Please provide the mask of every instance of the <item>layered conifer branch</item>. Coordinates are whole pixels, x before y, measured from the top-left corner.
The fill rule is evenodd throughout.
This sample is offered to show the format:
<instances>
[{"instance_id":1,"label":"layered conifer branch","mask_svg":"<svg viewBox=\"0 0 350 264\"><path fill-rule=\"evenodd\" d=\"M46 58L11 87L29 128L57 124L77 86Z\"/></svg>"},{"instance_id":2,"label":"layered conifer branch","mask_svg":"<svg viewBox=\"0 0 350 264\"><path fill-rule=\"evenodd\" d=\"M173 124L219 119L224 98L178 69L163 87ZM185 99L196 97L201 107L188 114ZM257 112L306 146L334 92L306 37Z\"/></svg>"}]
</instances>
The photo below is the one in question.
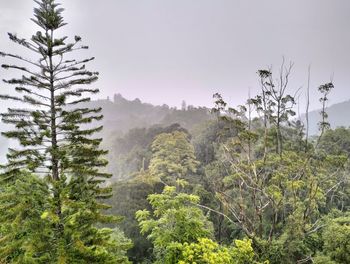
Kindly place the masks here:
<instances>
[{"instance_id":1,"label":"layered conifer branch","mask_svg":"<svg viewBox=\"0 0 350 264\"><path fill-rule=\"evenodd\" d=\"M11 149L7 156L8 164L2 167L9 173L24 168L28 169L34 172L51 175L53 179L58 179L60 174L82 173L91 177L100 176L107 177L107 174L99 173L98 168L106 165L107 161L101 158L106 152L98 149L101 139L92 137L94 133L101 131L102 127L89 127L90 122L102 120L101 108L92 109L78 106L79 104L91 101L89 94L96 94L100 90L84 87L98 81L98 72L86 70L86 63L93 61L94 57L82 60L66 59L68 53L78 50L89 48L81 44L81 37L75 36L73 41L69 42L66 36L56 38L54 31L66 25L61 15L64 9L58 4L51 0L35 1L39 7L34 9L34 17L32 21L40 27L39 31L28 40L19 37L15 34L9 33L9 40L31 51L39 58L35 61L12 53L0 52L0 56L16 61L21 65L9 63L0 65L3 69L21 72L21 77L3 80L7 84L14 87L14 92L6 95L0 95L0 99L11 100L25 108L15 107L9 108L7 112L1 114L3 122L15 126L14 130L3 133L6 137L18 140L22 149Z\"/></svg>"}]
</instances>

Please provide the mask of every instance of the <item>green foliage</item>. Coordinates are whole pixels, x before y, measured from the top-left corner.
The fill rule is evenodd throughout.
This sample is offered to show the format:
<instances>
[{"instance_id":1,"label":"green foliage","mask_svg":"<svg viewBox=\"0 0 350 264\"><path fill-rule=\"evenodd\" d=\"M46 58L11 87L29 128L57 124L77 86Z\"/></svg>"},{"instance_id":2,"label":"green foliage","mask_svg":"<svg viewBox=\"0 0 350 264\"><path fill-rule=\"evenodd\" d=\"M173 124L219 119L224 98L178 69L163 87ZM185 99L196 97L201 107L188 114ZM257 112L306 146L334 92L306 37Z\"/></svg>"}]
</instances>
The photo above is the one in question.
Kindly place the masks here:
<instances>
[{"instance_id":1,"label":"green foliage","mask_svg":"<svg viewBox=\"0 0 350 264\"><path fill-rule=\"evenodd\" d=\"M164 133L157 136L154 140L151 147L153 155L150 162L149 171L151 175L159 178L164 181L168 183L172 183L180 178L184 178L192 173L195 173L198 165L195 155L193 146L189 142L188 136L182 132L176 131L172 133Z\"/></svg>"},{"instance_id":2,"label":"green foliage","mask_svg":"<svg viewBox=\"0 0 350 264\"><path fill-rule=\"evenodd\" d=\"M174 263L183 264L189 263L216 264L234 264L257 263L255 254L250 240L235 240L235 247L229 247L221 246L212 240L212 226L197 205L199 201L199 197L194 195L182 193L176 193L176 187L167 186L161 194L150 194L148 199L153 209L153 213L147 210L140 210L136 212L136 217L140 225L142 233L148 233L148 238L154 243L154 251L156 259L156 263L161 263L170 264Z\"/></svg>"},{"instance_id":3,"label":"green foliage","mask_svg":"<svg viewBox=\"0 0 350 264\"><path fill-rule=\"evenodd\" d=\"M271 252L272 242L277 248L278 257L269 256L271 263L280 263L283 259L283 263L292 263L296 260L310 259L314 250L308 243L310 236L322 226L320 219L320 213L328 208L329 199L333 186L337 186L338 182L336 177L329 177L330 173L343 166L344 160L330 157L324 158L313 156L299 152L291 151L284 151L282 155L271 153L264 158L248 161L230 153L230 174L223 178L224 186L222 196L218 196L230 210L234 219L240 223L241 230L252 239L256 238L269 241L268 246L264 251ZM275 258L275 262L271 261Z\"/></svg>"},{"instance_id":4,"label":"green foliage","mask_svg":"<svg viewBox=\"0 0 350 264\"><path fill-rule=\"evenodd\" d=\"M191 263L204 264L238 264L259 263L255 259L255 254L251 244L251 240L235 240L235 246L233 247L220 246L220 245L208 238L199 238L197 243L192 243L176 244L179 254L178 264L187 264Z\"/></svg>"},{"instance_id":5,"label":"green foliage","mask_svg":"<svg viewBox=\"0 0 350 264\"><path fill-rule=\"evenodd\" d=\"M0 95L0 99L20 102L20 108L9 108L7 112L1 114L2 122L12 125L12 130L2 133L8 138L17 140L21 147L9 150L7 157L8 163L2 167L1 182L14 182L20 186L26 200L20 200L17 207L5 201L4 215L13 215L13 210L23 210L17 212L20 217L15 219L20 222L21 226L8 225L9 219L3 218L0 224L5 226L5 233L0 238L5 241L12 237L23 237L14 240L20 253L13 253L13 248L9 250L9 254L18 254L19 257L8 256L11 262L18 261L22 263L105 263L128 262L123 254L124 243L113 238L113 230L98 225L109 223L115 223L121 219L107 215L103 211L109 207L101 201L111 196L111 189L102 183L111 176L101 170L108 164L103 156L108 153L99 147L102 140L93 135L101 130L102 126L86 126L102 119L101 108L89 108L81 107L80 103L91 101L89 95L98 93L99 89L83 88L98 80L98 72L86 70L86 64L95 58L91 58L80 60L72 59L71 52L79 50L84 50L89 47L80 44L82 38L76 35L71 42L66 36L58 37L56 31L65 25L62 15L64 9L53 0L35 1L33 22L41 28L28 41L9 33L10 40L35 54L35 61L10 53L1 53L2 56L10 60L15 60L20 65L2 64L2 68L21 72L23 77L4 80L6 84L14 86L15 95ZM39 179L17 182L21 170L28 171L44 179L43 184ZM4 195L13 194L14 190L4 185ZM41 238L41 243L31 235L37 231ZM26 201L32 205L33 210L24 210ZM45 248L39 252L36 247L41 248L45 240ZM33 187L33 194L27 193L29 187ZM37 230L37 225L42 223L42 230ZM25 217L20 213L29 214ZM6 245L3 256L5 259Z\"/></svg>"},{"instance_id":6,"label":"green foliage","mask_svg":"<svg viewBox=\"0 0 350 264\"><path fill-rule=\"evenodd\" d=\"M350 152L350 130L343 127L340 127L333 130L327 130L321 139L319 145L320 150L322 150L328 154L333 155L344 155L349 156Z\"/></svg>"},{"instance_id":7,"label":"green foliage","mask_svg":"<svg viewBox=\"0 0 350 264\"><path fill-rule=\"evenodd\" d=\"M176 193L176 187L166 186L161 194L155 194L149 195L148 199L153 209L153 213L147 210L140 210L136 212L136 218L139 223L141 229L141 233L148 234L148 238L154 243L154 251L156 258L161 264L163 260L168 258L172 251L172 243L188 243L195 242L199 238L211 237L213 232L211 224L203 214L202 210L196 205L199 201L199 197L194 195L182 193Z\"/></svg>"},{"instance_id":8,"label":"green foliage","mask_svg":"<svg viewBox=\"0 0 350 264\"><path fill-rule=\"evenodd\" d=\"M35 176L28 173L18 173L15 181L11 181L1 185L0 194L0 208L2 213L0 217L0 259L8 263L56 263L57 254L61 254L57 261L69 263L128 263L125 253L131 246L130 241L126 240L117 229L113 230L106 228L97 228L93 227L94 219L93 212L88 209L85 204L79 204L71 200L66 197L62 212L65 228L61 237L57 241L57 230L55 227L60 220L55 213L53 199L50 195L48 186L45 181Z\"/></svg>"},{"instance_id":9,"label":"green foliage","mask_svg":"<svg viewBox=\"0 0 350 264\"><path fill-rule=\"evenodd\" d=\"M134 263L141 263L141 262L151 258L152 248L152 243L140 234L140 229L135 218L135 212L146 208L150 210L151 209L147 200L147 196L151 194L160 192L164 187L158 183L151 183L147 182L147 175L138 175L138 177L128 181L118 182L113 185L113 195L108 201L112 206L111 210L112 214L124 216L124 220L120 223L118 225L124 232L126 236L132 240L133 246L128 252L129 259Z\"/></svg>"},{"instance_id":10,"label":"green foliage","mask_svg":"<svg viewBox=\"0 0 350 264\"><path fill-rule=\"evenodd\" d=\"M322 240L324 244L322 252L315 258L315 263L350 263L350 216L348 212L342 216L328 220L328 222L322 233Z\"/></svg>"},{"instance_id":11,"label":"green foliage","mask_svg":"<svg viewBox=\"0 0 350 264\"><path fill-rule=\"evenodd\" d=\"M313 259L313 263L318 264L337 264L337 262L331 260L331 258L327 256L321 255L323 256L317 256Z\"/></svg>"},{"instance_id":12,"label":"green foliage","mask_svg":"<svg viewBox=\"0 0 350 264\"><path fill-rule=\"evenodd\" d=\"M115 263L132 263L128 261L127 252L129 249L133 247L133 243L132 243L131 239L127 238L123 232L118 228L114 228L109 239L111 243L111 245L110 250L114 251L115 256L117 256ZM117 243L119 247L115 247L115 243Z\"/></svg>"},{"instance_id":13,"label":"green foliage","mask_svg":"<svg viewBox=\"0 0 350 264\"><path fill-rule=\"evenodd\" d=\"M138 172L141 170L148 170L149 165L152 154L151 145L155 137L163 133L171 133L177 131L183 132L187 134L188 132L178 124L174 124L165 127L159 126L153 126L147 129L145 128L138 128L132 129L126 134L115 139L112 136L112 139L106 138L108 142L112 141L111 146L108 146L108 143L105 143L106 148L110 148L109 157L110 163L108 169L113 173L114 179L128 179L132 178L133 174Z\"/></svg>"},{"instance_id":14,"label":"green foliage","mask_svg":"<svg viewBox=\"0 0 350 264\"><path fill-rule=\"evenodd\" d=\"M122 137L112 138L104 143L114 149L109 157L114 163L107 169L106 151L100 147L102 126L93 125L103 118L100 107L91 107L89 95L99 93L98 89L82 88L98 80L98 73L86 69L86 64L95 58L79 60L71 59L71 52L89 48L80 44L82 38L76 35L71 42L66 36L56 37L56 31L65 25L62 15L63 9L53 0L36 1L33 22L41 28L28 41L9 33L10 40L36 54L35 61L10 53L0 53L9 62L1 65L3 69L22 72L22 77L4 80L6 84L14 87L14 94L0 95L0 99L20 102L20 108L11 108L1 115L3 122L12 126L11 130L3 133L7 138L17 140L21 147L8 150L8 164L1 166L0 189L0 263L130 263L127 254L135 262L171 264L213 264L284 263L350 263L349 196L349 175L350 129L341 128L331 131L325 104L334 84L328 83L320 86L322 108L320 125L321 135L317 140L310 140L300 120L291 120L296 102L287 90L292 64L286 67L283 60L278 79L274 78L271 69L258 71L262 92L237 109L228 106L220 94L214 94L215 105L210 118L206 108L187 107L184 102L182 110L170 109L166 106L158 107L159 113L151 118L155 123L170 124L175 120L180 123L166 127L156 126L146 129L134 129ZM127 114L129 102L117 94L112 102L104 103L111 110L115 104ZM117 179L128 179L114 184L115 197L111 199L112 189L104 182L111 176L108 172L117 170ZM152 113L152 107L143 104L137 99L131 103L135 115L147 109ZM119 228L114 227L122 218L105 213L110 208L127 219ZM129 118L124 127L133 127L138 121L148 126L147 122ZM192 135L179 125L191 129ZM11 60L17 61L19 65L12 64ZM205 121L201 126L193 126Z\"/></svg>"},{"instance_id":15,"label":"green foliage","mask_svg":"<svg viewBox=\"0 0 350 264\"><path fill-rule=\"evenodd\" d=\"M48 191L47 184L42 180L35 176L28 173L17 173L16 180L1 184L0 189L0 263L49 263L52 257L50 245L53 241L53 236L51 227L49 221L41 217L42 213L51 206L47 201Z\"/></svg>"},{"instance_id":16,"label":"green foliage","mask_svg":"<svg viewBox=\"0 0 350 264\"><path fill-rule=\"evenodd\" d=\"M215 191L216 197L220 202L219 206L214 209L236 226L231 233L235 238L239 234L236 230L252 239L254 246L262 259L268 259L273 263L294 263L298 261L309 262L322 245L319 233L323 226L321 215L329 212L330 208L337 207L341 210L346 210L347 198L345 185L348 181L348 174L343 170L347 165L346 156L332 155L344 153L321 153L318 148L322 141L317 141L314 146L307 146L302 132L303 128L301 124L289 122L288 116L292 114L289 109L294 102L287 94L287 99L279 101L277 94L284 91L274 90L274 84L265 82L270 80L271 75L270 71L260 72L263 80L263 94L248 101L248 107L255 106L257 111L264 115L262 120L247 120L245 115L241 114L242 110L231 110L223 100L220 95L216 95L216 104L214 109L218 119L227 123L226 128L235 127L237 133L216 142L215 159L205 166L209 190ZM220 236L226 233L218 232ZM223 132L227 131L223 125Z\"/></svg>"},{"instance_id":17,"label":"green foliage","mask_svg":"<svg viewBox=\"0 0 350 264\"><path fill-rule=\"evenodd\" d=\"M192 262L199 263L218 264L233 263L232 258L228 249L220 246L216 243L210 239L206 238L200 238L197 243L185 243L177 248L181 252L179 259L177 263L181 264L190 263L194 263Z\"/></svg>"},{"instance_id":18,"label":"green foliage","mask_svg":"<svg viewBox=\"0 0 350 264\"><path fill-rule=\"evenodd\" d=\"M193 136L193 143L195 150L197 159L202 163L200 164L206 165L216 160L216 152L219 147L219 143L224 141L233 136L237 136L238 132L237 127L231 127L227 125L227 122L220 120L212 120L204 123L200 126L196 127L192 134Z\"/></svg>"},{"instance_id":19,"label":"green foliage","mask_svg":"<svg viewBox=\"0 0 350 264\"><path fill-rule=\"evenodd\" d=\"M133 174L131 179L118 183L114 185L114 197L110 199L110 204L114 205L112 211L125 217L125 221L120 226L125 232L134 242L134 248L129 251L130 260L139 261L151 258L150 253L152 249L152 244L139 234L139 228L134 218L135 211L149 207L146 197L153 193L158 193L162 191L164 186L163 181L167 181L175 183L179 186L184 183L182 177L187 177L192 183L196 179L199 184L199 179L190 174L189 169L193 170L192 164L197 164L194 156L193 149L188 141L187 132L175 124L166 128L159 127L155 127L148 129L133 129L124 139L120 139L118 145L124 146L126 150L135 145L135 141L138 142L136 146L142 146L144 153L150 153L143 157L143 166L139 172ZM158 167L159 173L163 168L168 173L167 168L178 168L186 175L182 175L176 181L176 176L170 177L163 176L161 179L153 170L153 175L151 172L155 167L156 162L158 164L162 163L162 167ZM153 141L157 143L157 150L153 153L151 152L154 145ZM172 156L167 156L170 152ZM180 165L175 163L182 163Z\"/></svg>"}]
</instances>

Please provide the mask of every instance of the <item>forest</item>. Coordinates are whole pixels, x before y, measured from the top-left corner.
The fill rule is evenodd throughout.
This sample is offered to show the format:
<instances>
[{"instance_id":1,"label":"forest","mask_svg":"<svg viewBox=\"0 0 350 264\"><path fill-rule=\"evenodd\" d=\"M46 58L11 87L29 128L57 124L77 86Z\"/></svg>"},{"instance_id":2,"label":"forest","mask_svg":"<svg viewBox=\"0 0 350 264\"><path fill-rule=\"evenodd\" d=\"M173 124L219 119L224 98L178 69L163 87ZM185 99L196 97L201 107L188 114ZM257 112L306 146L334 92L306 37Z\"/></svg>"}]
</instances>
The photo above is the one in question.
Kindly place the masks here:
<instances>
[{"instance_id":1,"label":"forest","mask_svg":"<svg viewBox=\"0 0 350 264\"><path fill-rule=\"evenodd\" d=\"M298 90L292 90L289 82L293 75L293 64L285 60L275 69L269 68L257 70L256 78L260 86L259 93L248 97L243 105L232 106L227 103L224 94L214 93L212 108L188 106L183 102L181 109L143 104L138 98L130 102L118 94L111 100L92 100L99 90L92 87L99 78L99 73L87 69L87 65L94 60L80 36L60 36L59 30L66 25L63 16L64 9L54 0L37 0L32 22L40 29L27 40L9 32L11 44L21 47L22 54L0 51L1 68L15 76L2 81L13 88L9 94L0 93L0 100L11 103L7 111L1 114L2 125L9 129L1 134L16 144L5 149L0 148L7 160L0 168L0 264L14 263L23 264L46 263L69 264L79 263L202 264L269 264L289 263L350 264L350 127L333 127L328 117L327 104L335 87L332 81L318 85L319 104L317 133L312 132L309 111L310 86L307 86L307 104L301 105L297 99ZM304 109L305 115L302 119L296 109ZM81 54L88 55L87 59L79 59Z\"/></svg>"}]
</instances>

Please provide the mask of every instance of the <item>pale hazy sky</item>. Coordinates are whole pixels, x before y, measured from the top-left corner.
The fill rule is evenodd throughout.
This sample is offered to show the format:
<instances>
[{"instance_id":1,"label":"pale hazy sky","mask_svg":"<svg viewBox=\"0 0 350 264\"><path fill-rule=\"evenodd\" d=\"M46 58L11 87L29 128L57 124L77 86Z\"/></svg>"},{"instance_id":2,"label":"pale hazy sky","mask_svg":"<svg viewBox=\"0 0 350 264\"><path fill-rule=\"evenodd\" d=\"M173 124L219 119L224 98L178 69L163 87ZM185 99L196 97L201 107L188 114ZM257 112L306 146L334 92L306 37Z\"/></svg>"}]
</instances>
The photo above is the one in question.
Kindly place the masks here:
<instances>
[{"instance_id":1,"label":"pale hazy sky","mask_svg":"<svg viewBox=\"0 0 350 264\"><path fill-rule=\"evenodd\" d=\"M283 56L295 63L290 89L296 89L306 85L308 64L312 65L311 88L315 91L318 85L328 81L333 74L336 88L331 97L331 104L350 99L350 0L187 0L60 0L66 10L64 13L65 21L69 23L60 33L70 36L79 35L83 37L84 43L90 46L90 50L84 51L87 57L96 56L96 61L91 67L101 73L101 78L97 85L101 90L101 97L120 93L131 100L137 97L143 101L159 104L179 105L184 98L188 104L211 106L213 92L221 92L233 105L241 103L246 99L249 86L253 95L258 87L257 70L272 65L277 68ZM7 51L18 50L8 41L6 32L10 31L26 37L30 36L36 28L29 19L32 15L33 4L32 0L0 0L0 50ZM312 97L312 108L318 108L318 96L315 92ZM0 69L0 79L9 74Z\"/></svg>"}]
</instances>

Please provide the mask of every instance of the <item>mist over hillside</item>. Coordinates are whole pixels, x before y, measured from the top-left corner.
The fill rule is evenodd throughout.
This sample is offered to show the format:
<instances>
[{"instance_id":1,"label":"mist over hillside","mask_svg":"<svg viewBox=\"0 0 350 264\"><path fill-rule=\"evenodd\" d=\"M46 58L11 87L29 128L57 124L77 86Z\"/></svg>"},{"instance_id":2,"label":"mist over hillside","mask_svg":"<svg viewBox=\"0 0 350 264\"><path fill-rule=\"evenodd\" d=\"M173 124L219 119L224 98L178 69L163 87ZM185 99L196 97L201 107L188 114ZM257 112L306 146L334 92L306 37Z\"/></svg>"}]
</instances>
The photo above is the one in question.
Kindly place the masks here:
<instances>
[{"instance_id":1,"label":"mist over hillside","mask_svg":"<svg viewBox=\"0 0 350 264\"><path fill-rule=\"evenodd\" d=\"M153 105L149 103L144 103L139 99L129 100L125 98L120 94L116 94L111 98L101 99L82 104L82 106L95 108L102 107L102 114L105 116L101 124L105 127L100 135L104 138L104 146L110 150L111 142L124 135L130 130L136 128L149 128L156 125L165 127L175 123L180 125L184 129L190 130L211 118L210 113L210 109L205 107L196 107L189 105L187 106L184 101L181 110L174 107L170 107L166 104L160 105ZM342 126L346 127L350 126L350 121L347 115L350 111L350 100L339 103L327 107L328 119L332 129ZM309 135L318 135L318 124L321 119L320 114L320 110L314 110L309 113ZM0 136L0 162L4 163L8 145L7 138ZM301 114L301 119L305 124L305 114ZM0 124L0 130L3 130L4 124Z\"/></svg>"},{"instance_id":2,"label":"mist over hillside","mask_svg":"<svg viewBox=\"0 0 350 264\"><path fill-rule=\"evenodd\" d=\"M104 116L103 123L104 128L103 133L104 136L122 135L134 128L148 128L154 125L161 125L165 126L177 123L182 127L188 130L192 129L197 125L202 123L210 119L210 109L205 107L195 107L189 104L188 107L184 101L182 108L170 107L165 104L158 106L147 103L143 103L140 99L128 100L124 98L121 94L115 94L112 99L108 98L89 102L85 106L92 107L102 107L102 111ZM326 109L328 116L328 120L332 129L342 126L346 127L350 126L350 120L347 115L350 111L350 100L330 105ZM320 109L309 111L309 135L318 135L318 124L321 120ZM305 124L305 114L301 114L301 119Z\"/></svg>"},{"instance_id":3,"label":"mist over hillside","mask_svg":"<svg viewBox=\"0 0 350 264\"><path fill-rule=\"evenodd\" d=\"M147 103L143 103L140 99L128 100L124 98L121 94L115 94L112 99L109 98L96 100L81 104L80 107L98 108L102 107L102 113L104 117L100 124L104 126L103 130L99 136L103 138L104 142L104 147L110 150L111 145L110 143L115 139L122 136L130 130L136 128L149 128L155 125L166 126L176 123L189 131L197 125L210 119L210 109L202 107L187 106L185 102L183 102L182 108L170 107L165 104L157 106ZM8 145L7 139L0 137L0 162L4 163ZM0 124L0 130L4 130L4 124Z\"/></svg>"},{"instance_id":4,"label":"mist over hillside","mask_svg":"<svg viewBox=\"0 0 350 264\"><path fill-rule=\"evenodd\" d=\"M350 100L348 100L343 102L331 105L332 106L327 107L326 111L328 115L328 122L329 122L332 129L343 126L345 127L349 127L350 125L350 120L348 114L349 112L350 114ZM309 134L312 135L317 135L319 132L318 124L321 120L320 109L309 112ZM302 120L305 124L305 115L304 113L301 117Z\"/></svg>"},{"instance_id":5,"label":"mist over hillside","mask_svg":"<svg viewBox=\"0 0 350 264\"><path fill-rule=\"evenodd\" d=\"M199 107L187 106L184 101L182 108L178 109L175 107L169 107L168 105L164 104L160 106L156 106L148 103L143 103L140 99L130 100L125 99L121 94L115 94L111 100L109 97L107 99L92 101L81 105L84 106L94 108L102 107L102 113L104 116L102 123L104 127L103 134L105 136L116 135L120 135L128 131L133 128L148 128L155 124L168 125L174 123L178 123L183 127L190 130L196 125L209 119L210 117L209 109L204 107Z\"/></svg>"}]
</instances>

